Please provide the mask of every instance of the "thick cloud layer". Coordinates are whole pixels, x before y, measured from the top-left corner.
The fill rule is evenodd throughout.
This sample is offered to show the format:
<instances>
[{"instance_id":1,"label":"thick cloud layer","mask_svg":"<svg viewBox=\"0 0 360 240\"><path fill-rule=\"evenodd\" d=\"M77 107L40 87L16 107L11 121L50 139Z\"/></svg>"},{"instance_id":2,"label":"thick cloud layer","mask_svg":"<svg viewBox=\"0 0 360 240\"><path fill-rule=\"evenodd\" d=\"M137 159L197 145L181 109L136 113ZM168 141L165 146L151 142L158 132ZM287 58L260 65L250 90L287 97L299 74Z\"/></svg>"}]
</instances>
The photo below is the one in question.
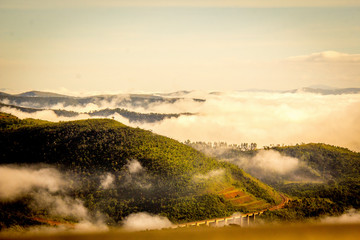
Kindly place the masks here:
<instances>
[{"instance_id":1,"label":"thick cloud layer","mask_svg":"<svg viewBox=\"0 0 360 240\"><path fill-rule=\"evenodd\" d=\"M248 92L207 93L199 92L179 92L171 97L181 97L185 99L172 103L156 103L149 105L145 108L141 107L129 107L128 110L140 112L173 113L191 112L198 114L188 116L184 115L177 118L171 118L155 123L130 123L118 114L112 116L117 120L128 125L152 130L157 133L182 141L186 140L211 142L224 141L229 143L254 142L260 147L272 144L284 144L288 145L305 142L321 142L346 147L356 151L360 151L360 141L358 137L360 133L360 94L323 95L304 92L286 93L248 91ZM21 118L30 117L54 121L65 120L74 120L74 118L57 117L52 111L45 111L29 114L3 107L1 111L13 114ZM94 106L73 106L66 107L79 112L93 108ZM113 103L102 102L97 108L116 107ZM89 118L89 115L84 114L75 118L80 119ZM206 99L205 102L192 101L192 98Z\"/></svg>"},{"instance_id":2,"label":"thick cloud layer","mask_svg":"<svg viewBox=\"0 0 360 240\"><path fill-rule=\"evenodd\" d=\"M241 92L216 95L201 95L208 100L203 103L180 102L173 105L154 106L153 111L158 110L162 112L187 109L192 112L198 112L198 115L167 119L157 124L144 124L140 126L151 129L155 132L183 141L189 139L193 141L225 141L229 143L254 142L260 147L272 144L284 144L288 145L305 142L321 142L346 147L360 152L360 127L358 123L360 119L360 94L346 95L322 95L307 93L271 93Z\"/></svg>"}]
</instances>

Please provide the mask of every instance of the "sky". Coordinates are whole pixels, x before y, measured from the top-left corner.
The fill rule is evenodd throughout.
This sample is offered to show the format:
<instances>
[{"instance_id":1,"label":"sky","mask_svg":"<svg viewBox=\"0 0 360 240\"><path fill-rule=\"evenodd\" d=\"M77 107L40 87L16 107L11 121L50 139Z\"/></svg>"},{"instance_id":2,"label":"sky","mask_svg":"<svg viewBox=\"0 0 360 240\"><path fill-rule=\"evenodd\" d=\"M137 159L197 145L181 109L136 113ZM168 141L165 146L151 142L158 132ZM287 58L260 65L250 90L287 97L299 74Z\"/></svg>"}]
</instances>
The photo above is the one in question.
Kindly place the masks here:
<instances>
[{"instance_id":1,"label":"sky","mask_svg":"<svg viewBox=\"0 0 360 240\"><path fill-rule=\"evenodd\" d=\"M253 1L233 0L166 1L158 0L98 0L0 0L0 91L53 90L85 91L162 92L185 90L228 91L254 88L259 89L282 90L298 88L315 85L323 85L340 88L349 87L360 87L360 1L333 0L303 1L257 0Z\"/></svg>"}]
</instances>

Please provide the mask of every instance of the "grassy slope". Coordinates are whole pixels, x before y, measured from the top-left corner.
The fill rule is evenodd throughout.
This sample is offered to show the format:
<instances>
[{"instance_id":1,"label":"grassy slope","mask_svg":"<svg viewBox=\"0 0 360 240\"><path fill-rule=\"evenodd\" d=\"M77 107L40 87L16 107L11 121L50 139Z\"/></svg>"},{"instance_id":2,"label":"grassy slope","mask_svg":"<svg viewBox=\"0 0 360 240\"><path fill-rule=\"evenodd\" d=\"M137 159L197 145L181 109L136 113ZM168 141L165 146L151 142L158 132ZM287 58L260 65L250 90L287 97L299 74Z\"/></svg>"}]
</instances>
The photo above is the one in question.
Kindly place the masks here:
<instances>
[{"instance_id":1,"label":"grassy slope","mask_svg":"<svg viewBox=\"0 0 360 240\"><path fill-rule=\"evenodd\" d=\"M54 123L30 119L21 120L6 114L0 114L0 120L1 134L0 143L3 148L0 155L1 164L8 163L27 164L46 163L61 169L70 176L75 175L81 176L82 190L73 189L73 195L84 200L87 207L91 210L99 210L106 213L109 217L109 221L114 223L122 219L131 212L144 211L165 215L175 222L188 221L229 215L231 212L240 210L248 211L278 202L279 196L269 187L245 173L232 164L219 162L215 159L206 156L190 147L169 138L157 135L151 132L136 128L131 128L115 121L106 119L88 120ZM122 180L126 178L126 164L133 159L137 159L146 170L146 174L137 177L139 181L145 181L152 184L152 189L142 189L134 185L124 185ZM218 192L231 186L242 191L255 203L260 201L263 205L239 206L227 200ZM116 188L108 190L99 189L99 181L94 178L108 172L116 176ZM213 178L201 178L195 181L194 176L205 176L215 170L223 169L223 175Z\"/></svg>"}]
</instances>

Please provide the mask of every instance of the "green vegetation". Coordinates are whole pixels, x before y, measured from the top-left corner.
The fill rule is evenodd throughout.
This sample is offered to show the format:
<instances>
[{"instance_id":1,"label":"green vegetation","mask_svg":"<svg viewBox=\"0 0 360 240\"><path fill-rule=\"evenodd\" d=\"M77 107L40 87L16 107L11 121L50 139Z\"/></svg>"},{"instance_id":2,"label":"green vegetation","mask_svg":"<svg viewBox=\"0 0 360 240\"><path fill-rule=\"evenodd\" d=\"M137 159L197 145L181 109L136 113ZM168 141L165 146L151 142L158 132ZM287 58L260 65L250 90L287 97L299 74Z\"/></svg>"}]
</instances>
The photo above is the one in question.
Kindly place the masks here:
<instances>
[{"instance_id":1,"label":"green vegetation","mask_svg":"<svg viewBox=\"0 0 360 240\"><path fill-rule=\"evenodd\" d=\"M285 155L297 158L313 169L320 173L321 179L327 181L332 180L336 181L347 180L351 178L359 178L360 168L360 153L353 152L345 148L338 147L325 144L305 144L293 146L279 147L272 148L275 150Z\"/></svg>"},{"instance_id":2,"label":"green vegetation","mask_svg":"<svg viewBox=\"0 0 360 240\"><path fill-rule=\"evenodd\" d=\"M303 198L291 200L284 208L274 211L267 211L262 214L260 218L269 222L283 221L288 222L307 221L314 218L324 217L329 215L334 216L340 215L344 212L344 208L343 208L336 203L330 200L325 198L313 197L306 197L308 198Z\"/></svg>"},{"instance_id":3,"label":"green vegetation","mask_svg":"<svg viewBox=\"0 0 360 240\"><path fill-rule=\"evenodd\" d=\"M285 193L293 199L284 209L265 213L262 218L270 221L277 220L304 220L310 217L320 217L324 215L337 215L350 208L360 209L360 153L354 152L344 148L319 143L317 144L312 143L293 146L273 147L266 150L277 151L283 156L296 158L299 161L296 168L284 173L271 172L270 170L259 169L258 166L249 164L260 150L252 150L244 151L241 149L232 148L222 149L222 151L211 151L213 156L243 165L245 170L277 190Z\"/></svg>"},{"instance_id":4,"label":"green vegetation","mask_svg":"<svg viewBox=\"0 0 360 240\"><path fill-rule=\"evenodd\" d=\"M118 122L107 119L97 119L55 123L30 119L21 120L8 114L0 114L0 125L1 129L0 142L2 149L0 156L0 164L17 164L31 166L38 164L46 164L60 170L72 182L68 187L67 194L73 198L81 199L86 207L94 214L98 211L105 214L108 224L117 224L131 213L144 211L165 216L174 222L182 222L227 216L238 210L247 211L247 207L234 205L219 193L222 189L234 187L245 193L254 201L262 201L271 206L279 201L279 195L270 187L255 179L234 165L226 162L221 162L172 139L154 134L150 131L128 127ZM18 220L19 225L25 224L33 216L41 215L46 217L49 213L44 210L35 211L31 209L24 209ZM5 227L11 225L6 219L18 213L18 209L12 206L16 203L3 203L0 208L8 210L1 216L0 220ZM101 187L101 178L107 174L114 176L114 183L112 187L106 188ZM141 164L142 169L132 174L128 167L130 162L135 160ZM16 204L23 204L26 197L17 200Z\"/></svg>"},{"instance_id":5,"label":"green vegetation","mask_svg":"<svg viewBox=\"0 0 360 240\"><path fill-rule=\"evenodd\" d=\"M112 109L107 108L102 110L95 111L88 113L91 116L100 116L105 117L110 116L116 113L126 118L131 122L147 122L151 123L161 121L167 118L177 118L183 115L193 115L190 113L170 114L152 113L141 113L130 111L129 111L125 109L118 108Z\"/></svg>"}]
</instances>

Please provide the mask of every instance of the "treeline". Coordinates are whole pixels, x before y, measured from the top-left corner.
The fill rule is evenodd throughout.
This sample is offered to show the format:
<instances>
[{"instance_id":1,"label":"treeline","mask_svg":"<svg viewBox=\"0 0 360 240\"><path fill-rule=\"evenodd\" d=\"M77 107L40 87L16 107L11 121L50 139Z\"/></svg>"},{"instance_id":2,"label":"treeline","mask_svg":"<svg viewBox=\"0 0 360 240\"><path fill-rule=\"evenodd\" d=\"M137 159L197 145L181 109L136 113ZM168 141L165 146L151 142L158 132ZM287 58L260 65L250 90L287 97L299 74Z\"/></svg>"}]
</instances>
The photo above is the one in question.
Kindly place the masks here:
<instances>
[{"instance_id":1,"label":"treeline","mask_svg":"<svg viewBox=\"0 0 360 240\"><path fill-rule=\"evenodd\" d=\"M183 143L185 144L201 151L201 150L214 149L234 149L244 151L256 150L257 148L257 144L255 143L247 143L233 144L229 144L226 142L206 142L200 141L192 142L189 140L187 140Z\"/></svg>"},{"instance_id":2,"label":"treeline","mask_svg":"<svg viewBox=\"0 0 360 240\"><path fill-rule=\"evenodd\" d=\"M152 113L141 113L125 110L127 109L119 108L111 109L107 108L102 110L94 111L87 113L91 116L98 116L107 117L115 114L116 113L125 118L129 119L130 122L138 122L140 123L145 122L152 123L156 122L161 121L168 118L177 118L183 115L194 115L191 113L182 113L174 114Z\"/></svg>"},{"instance_id":3,"label":"treeline","mask_svg":"<svg viewBox=\"0 0 360 240\"><path fill-rule=\"evenodd\" d=\"M42 111L51 111L55 113L59 117L65 117L70 118L79 116L81 114L87 114L92 117L102 117L106 118L117 114L129 120L129 122L148 123L152 123L162 121L168 118L177 118L181 116L189 116L194 114L192 113L179 113L175 114L169 113L143 113L131 111L127 110L123 108L118 108L112 109L108 108L100 110L79 113L79 112L65 110L57 109L52 109L32 108L22 107L0 103L0 107L5 107L18 110L25 113L34 113Z\"/></svg>"}]
</instances>

